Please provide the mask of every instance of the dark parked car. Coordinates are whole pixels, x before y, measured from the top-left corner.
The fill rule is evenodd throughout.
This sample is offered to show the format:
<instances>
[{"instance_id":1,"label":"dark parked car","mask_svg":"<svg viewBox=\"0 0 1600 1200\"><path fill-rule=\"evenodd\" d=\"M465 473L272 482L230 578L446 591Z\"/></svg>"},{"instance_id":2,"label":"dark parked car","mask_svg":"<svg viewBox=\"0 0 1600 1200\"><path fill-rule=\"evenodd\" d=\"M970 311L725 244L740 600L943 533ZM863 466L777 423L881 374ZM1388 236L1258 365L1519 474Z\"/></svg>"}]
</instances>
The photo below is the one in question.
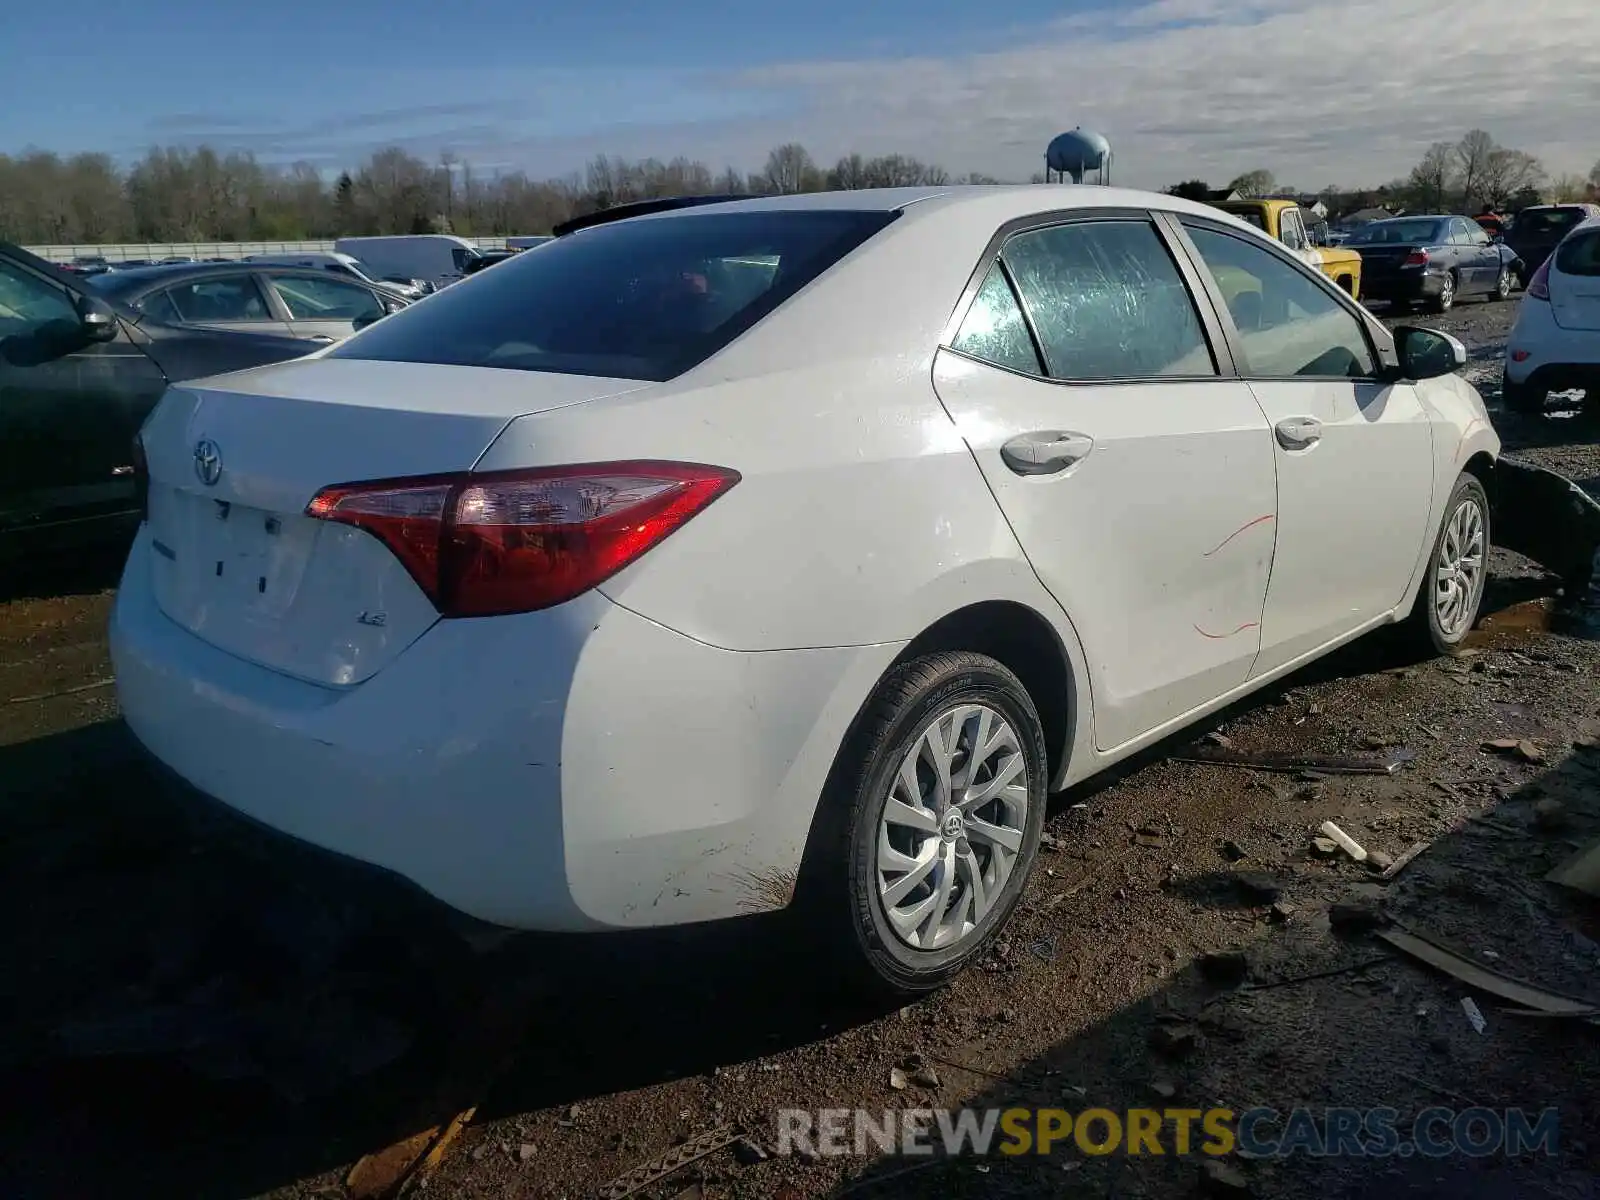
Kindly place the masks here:
<instances>
[{"instance_id":1,"label":"dark parked car","mask_svg":"<svg viewBox=\"0 0 1600 1200\"><path fill-rule=\"evenodd\" d=\"M1517 213L1505 235L1506 242L1521 260L1520 278L1523 286L1570 231L1589 218L1600 215L1600 205L1585 203L1531 206Z\"/></svg>"},{"instance_id":2,"label":"dark parked car","mask_svg":"<svg viewBox=\"0 0 1600 1200\"><path fill-rule=\"evenodd\" d=\"M1459 297L1478 295L1494 300L1506 300L1518 275L1518 257L1512 249L1492 236L1470 218L1457 215L1422 215L1386 219L1363 226L1344 246L1359 252L1362 260L1361 295L1362 301L1384 300L1403 307L1419 302L1435 313L1447 312Z\"/></svg>"},{"instance_id":3,"label":"dark parked car","mask_svg":"<svg viewBox=\"0 0 1600 1200\"><path fill-rule=\"evenodd\" d=\"M170 383L296 358L314 349L308 342L283 336L223 332L164 324L115 304L84 280L9 244L0 243L0 559L61 546L70 534L108 533L129 524L138 511L132 443L137 430Z\"/></svg>"},{"instance_id":4,"label":"dark parked car","mask_svg":"<svg viewBox=\"0 0 1600 1200\"><path fill-rule=\"evenodd\" d=\"M317 269L240 261L224 264L183 264L113 272L93 278L96 291L134 310L168 324L278 334L328 344L351 336L356 330L408 305L407 301L383 289L352 279L336 277Z\"/></svg>"},{"instance_id":5,"label":"dark parked car","mask_svg":"<svg viewBox=\"0 0 1600 1200\"><path fill-rule=\"evenodd\" d=\"M515 256L521 250L515 249L482 251L479 256L468 260L463 268L463 276L469 276L495 264Z\"/></svg>"}]
</instances>

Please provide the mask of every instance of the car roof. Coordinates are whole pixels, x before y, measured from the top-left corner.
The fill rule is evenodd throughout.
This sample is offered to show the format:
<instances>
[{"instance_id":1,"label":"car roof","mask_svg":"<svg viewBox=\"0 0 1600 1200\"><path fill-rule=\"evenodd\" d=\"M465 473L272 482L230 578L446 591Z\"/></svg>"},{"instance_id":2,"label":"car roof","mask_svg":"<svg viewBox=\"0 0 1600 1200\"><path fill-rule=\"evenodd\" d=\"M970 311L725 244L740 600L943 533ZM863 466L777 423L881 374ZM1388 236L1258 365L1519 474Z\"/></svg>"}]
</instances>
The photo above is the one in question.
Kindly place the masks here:
<instances>
[{"instance_id":1,"label":"car roof","mask_svg":"<svg viewBox=\"0 0 1600 1200\"><path fill-rule=\"evenodd\" d=\"M318 269L254 260L235 260L227 263L195 263L159 264L122 271L114 271L98 278L100 282L94 285L99 293L110 295L132 295L156 286L188 278L201 278L232 273L242 273L270 269L276 274L309 278L327 279L327 272Z\"/></svg>"},{"instance_id":2,"label":"car roof","mask_svg":"<svg viewBox=\"0 0 1600 1200\"><path fill-rule=\"evenodd\" d=\"M1253 226L1215 206L1162 193L1097 185L1065 184L1027 184L1023 185L957 185L941 187L904 187L753 196L655 213L642 213L628 220L680 219L726 212L842 211L865 212L896 212L911 216L969 210L975 220L993 221L997 225L1037 213L1085 209L1120 208L1151 209L1200 216L1254 230Z\"/></svg>"}]
</instances>

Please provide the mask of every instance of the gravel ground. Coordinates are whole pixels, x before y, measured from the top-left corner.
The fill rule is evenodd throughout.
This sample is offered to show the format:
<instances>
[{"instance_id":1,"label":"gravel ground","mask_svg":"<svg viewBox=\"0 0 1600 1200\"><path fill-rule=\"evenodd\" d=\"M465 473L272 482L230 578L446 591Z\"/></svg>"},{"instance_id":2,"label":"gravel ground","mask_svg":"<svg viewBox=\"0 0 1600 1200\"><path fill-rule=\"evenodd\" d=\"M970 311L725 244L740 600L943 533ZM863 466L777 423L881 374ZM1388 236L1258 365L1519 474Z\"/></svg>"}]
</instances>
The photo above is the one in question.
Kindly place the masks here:
<instances>
[{"instance_id":1,"label":"gravel ground","mask_svg":"<svg viewBox=\"0 0 1600 1200\"><path fill-rule=\"evenodd\" d=\"M316 872L303 856L174 808L145 772L117 721L102 633L115 571L100 563L20 587L0 608L0 888L15 913L4 934L0 1061L13 1113L0 1131L0 1191L9 1196L342 1196L355 1159L476 1105L425 1187L434 1196L577 1197L724 1126L747 1137L633 1193L649 1197L1258 1196L1594 1197L1600 1154L1600 1044L1591 1025L1514 1017L1479 992L1487 1028L1474 1032L1457 983L1402 956L1365 929L1332 928L1330 907L1353 899L1498 971L1600 1001L1600 910L1541 877L1600 831L1600 754L1574 745L1595 732L1600 645L1548 631L1553 580L1527 562L1497 553L1486 618L1465 658L1403 665L1375 638L1353 646L1208 724L1241 749L1367 754L1398 745L1415 756L1395 777L1307 778L1172 761L1169 745L1053 802L1049 846L995 956L939 994L898 1012L852 1006L795 958L785 916L706 931L597 939L529 938L470 962L411 897ZM776 1156L774 1114L784 1108L926 1109L969 1105L1067 1108L1389 1106L1405 1121L1430 1105L1559 1108L1562 1138L1556 1156L1229 1159L1221 1171L1195 1155L1085 1156L1067 1142L1045 1157L942 1160ZM1600 490L1600 448L1572 405L1535 420L1494 413L1509 450ZM1429 323L1462 337L1473 355L1467 373L1494 407L1511 305L1468 304ZM1343 855L1319 855L1311 837L1330 818L1368 849L1429 848L1388 885ZM1497 737L1527 741L1531 753L1484 750Z\"/></svg>"}]
</instances>

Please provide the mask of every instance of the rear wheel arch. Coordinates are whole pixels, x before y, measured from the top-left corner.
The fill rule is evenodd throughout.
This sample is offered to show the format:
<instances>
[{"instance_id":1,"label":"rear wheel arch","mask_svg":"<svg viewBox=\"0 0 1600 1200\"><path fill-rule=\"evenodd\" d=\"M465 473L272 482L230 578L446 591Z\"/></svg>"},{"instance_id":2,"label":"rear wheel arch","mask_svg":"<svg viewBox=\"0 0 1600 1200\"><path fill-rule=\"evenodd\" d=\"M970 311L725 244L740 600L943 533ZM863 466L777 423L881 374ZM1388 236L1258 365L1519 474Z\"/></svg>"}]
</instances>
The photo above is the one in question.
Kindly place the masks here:
<instances>
[{"instance_id":1,"label":"rear wheel arch","mask_svg":"<svg viewBox=\"0 0 1600 1200\"><path fill-rule=\"evenodd\" d=\"M1073 714L1080 710L1078 685L1068 653L1054 627L1034 609L1015 601L995 600L968 605L936 621L906 645L889 670L934 652L963 650L990 656L1015 673L1032 698L1044 731L1050 775L1054 780L1070 756L1074 731Z\"/></svg>"},{"instance_id":2,"label":"rear wheel arch","mask_svg":"<svg viewBox=\"0 0 1600 1200\"><path fill-rule=\"evenodd\" d=\"M1085 694L1060 635L1047 619L1027 604L1006 600L990 600L967 605L940 618L911 640L885 669L861 703L837 749L809 829L801 866L800 891L805 890L807 877L818 868L816 849L829 829L828 798L840 794L841 773L851 767L862 724L885 680L906 664L939 652L964 651L990 656L1018 677L1036 708L1044 734L1049 782L1059 777L1072 752L1076 715L1087 707L1080 698Z\"/></svg>"}]
</instances>

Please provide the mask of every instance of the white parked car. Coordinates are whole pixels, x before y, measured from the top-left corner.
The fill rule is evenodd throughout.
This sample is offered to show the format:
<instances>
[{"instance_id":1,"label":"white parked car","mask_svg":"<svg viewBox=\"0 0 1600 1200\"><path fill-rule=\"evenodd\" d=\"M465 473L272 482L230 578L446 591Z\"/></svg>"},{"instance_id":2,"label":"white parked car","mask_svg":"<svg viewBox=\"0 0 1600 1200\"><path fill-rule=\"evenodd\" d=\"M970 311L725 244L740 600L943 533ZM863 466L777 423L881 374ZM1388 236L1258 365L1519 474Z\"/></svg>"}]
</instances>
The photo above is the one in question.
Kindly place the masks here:
<instances>
[{"instance_id":1,"label":"white parked car","mask_svg":"<svg viewBox=\"0 0 1600 1200\"><path fill-rule=\"evenodd\" d=\"M1521 413L1537 413L1543 410L1549 393L1584 388L1591 399L1600 394L1600 218L1591 218L1572 229L1529 279L1506 349L1502 396L1507 407Z\"/></svg>"},{"instance_id":2,"label":"white parked car","mask_svg":"<svg viewBox=\"0 0 1600 1200\"><path fill-rule=\"evenodd\" d=\"M900 189L747 199L597 224L481 273L304 360L172 388L141 432L149 505L117 598L111 633L122 710L142 744L204 794L294 837L390 869L472 917L518 929L594 931L696 922L797 905L866 978L908 993L936 986L978 955L1010 914L1036 854L1048 795L1368 631L1408 618L1422 646L1446 650L1471 628L1484 587L1490 517L1484 486L1500 446L1453 338L1414 327L1394 335L1296 256L1233 217L1174 197L1095 186Z\"/></svg>"}]
</instances>

